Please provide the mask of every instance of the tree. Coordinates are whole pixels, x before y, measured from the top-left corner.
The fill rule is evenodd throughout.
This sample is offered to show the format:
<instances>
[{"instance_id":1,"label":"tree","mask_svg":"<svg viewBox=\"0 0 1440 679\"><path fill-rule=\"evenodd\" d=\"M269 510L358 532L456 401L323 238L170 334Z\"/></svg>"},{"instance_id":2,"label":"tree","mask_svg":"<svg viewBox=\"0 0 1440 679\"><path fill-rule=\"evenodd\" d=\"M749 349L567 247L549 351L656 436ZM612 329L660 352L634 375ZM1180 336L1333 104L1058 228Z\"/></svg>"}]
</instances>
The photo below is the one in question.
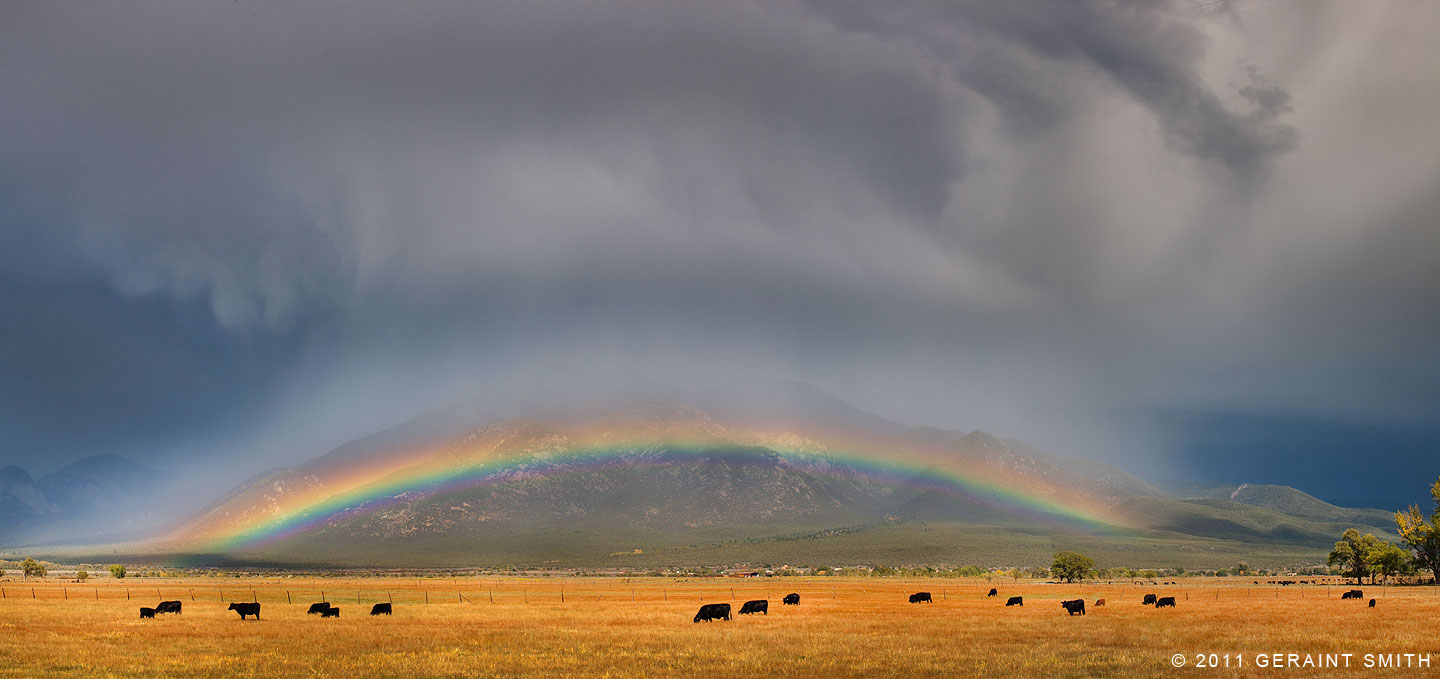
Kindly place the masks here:
<instances>
[{"instance_id":1,"label":"tree","mask_svg":"<svg viewBox=\"0 0 1440 679\"><path fill-rule=\"evenodd\" d=\"M117 579L123 579L126 575L126 570L125 566L119 564L115 564L108 567L113 577Z\"/></svg>"},{"instance_id":2,"label":"tree","mask_svg":"<svg viewBox=\"0 0 1440 679\"><path fill-rule=\"evenodd\" d=\"M1094 570L1094 561L1090 558L1071 551L1063 551L1054 555L1052 565L1050 570L1055 577L1063 579L1067 582L1072 582L1078 579L1082 580L1088 574Z\"/></svg>"},{"instance_id":3,"label":"tree","mask_svg":"<svg viewBox=\"0 0 1440 679\"><path fill-rule=\"evenodd\" d=\"M1372 553L1381 548L1382 542L1372 534L1361 534L1354 528L1346 530L1327 559L1327 564L1340 566L1345 577L1356 577L1356 584L1360 584L1363 577L1371 575Z\"/></svg>"},{"instance_id":4,"label":"tree","mask_svg":"<svg viewBox=\"0 0 1440 679\"><path fill-rule=\"evenodd\" d=\"M1237 565L1234 569L1235 574L1240 575L1245 575L1250 573L1250 567L1247 562L1241 561Z\"/></svg>"},{"instance_id":5,"label":"tree","mask_svg":"<svg viewBox=\"0 0 1440 679\"><path fill-rule=\"evenodd\" d=\"M1431 571L1433 581L1440 577L1440 479L1431 488L1431 494L1436 507L1428 522L1417 505L1412 505L1406 510L1395 513L1398 531L1402 540L1410 549L1414 559L1417 564Z\"/></svg>"},{"instance_id":6,"label":"tree","mask_svg":"<svg viewBox=\"0 0 1440 679\"><path fill-rule=\"evenodd\" d=\"M1372 573L1372 584L1374 576L1378 575L1388 581L1391 575L1408 573L1413 569L1412 560L1408 552L1393 544L1386 542L1381 542L1379 547L1374 550L1369 556L1368 562Z\"/></svg>"},{"instance_id":7,"label":"tree","mask_svg":"<svg viewBox=\"0 0 1440 679\"><path fill-rule=\"evenodd\" d=\"M80 569L82 570L77 570L76 575L77 580L84 582L88 578L89 574L86 570Z\"/></svg>"},{"instance_id":8,"label":"tree","mask_svg":"<svg viewBox=\"0 0 1440 679\"><path fill-rule=\"evenodd\" d=\"M27 557L22 563L22 569L25 577L45 577L48 571L46 567L32 558Z\"/></svg>"}]
</instances>

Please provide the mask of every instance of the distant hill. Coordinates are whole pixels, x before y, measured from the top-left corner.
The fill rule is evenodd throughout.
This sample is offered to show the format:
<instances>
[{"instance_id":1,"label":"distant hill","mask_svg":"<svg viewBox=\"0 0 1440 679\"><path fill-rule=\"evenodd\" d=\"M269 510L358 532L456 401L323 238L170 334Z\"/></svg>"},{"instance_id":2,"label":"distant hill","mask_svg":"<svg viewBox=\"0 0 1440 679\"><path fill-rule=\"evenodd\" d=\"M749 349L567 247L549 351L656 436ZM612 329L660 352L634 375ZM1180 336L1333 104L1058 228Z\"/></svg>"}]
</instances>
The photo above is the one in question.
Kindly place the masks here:
<instances>
[{"instance_id":1,"label":"distant hill","mask_svg":"<svg viewBox=\"0 0 1440 679\"><path fill-rule=\"evenodd\" d=\"M149 535L172 517L166 505L166 492L175 480L173 475L116 455L96 455L75 462L35 481L22 469L12 466L0 469L0 540L9 545L78 542L129 539Z\"/></svg>"},{"instance_id":2,"label":"distant hill","mask_svg":"<svg viewBox=\"0 0 1440 679\"><path fill-rule=\"evenodd\" d=\"M1166 485L1176 497L1187 500L1210 499L1222 500L1269 509L1289 515L1318 522L1377 527L1390 531L1394 531L1394 518L1391 512L1379 509L1341 507L1326 502L1292 487L1276 485L1257 484L1217 485L1170 482Z\"/></svg>"}]
</instances>

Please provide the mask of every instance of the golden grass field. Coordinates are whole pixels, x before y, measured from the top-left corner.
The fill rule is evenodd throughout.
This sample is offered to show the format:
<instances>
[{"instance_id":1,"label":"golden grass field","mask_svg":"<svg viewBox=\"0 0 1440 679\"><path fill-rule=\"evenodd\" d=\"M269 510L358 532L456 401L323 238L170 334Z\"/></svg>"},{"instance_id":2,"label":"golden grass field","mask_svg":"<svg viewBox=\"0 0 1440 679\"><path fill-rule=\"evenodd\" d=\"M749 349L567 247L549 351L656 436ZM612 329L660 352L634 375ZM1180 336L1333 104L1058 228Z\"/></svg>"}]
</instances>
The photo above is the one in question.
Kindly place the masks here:
<instances>
[{"instance_id":1,"label":"golden grass field","mask_svg":"<svg viewBox=\"0 0 1440 679\"><path fill-rule=\"evenodd\" d=\"M76 582L0 583L0 677L647 677L992 677L1367 676L1440 676L1440 587L1363 587L1379 604L1338 600L1341 588L1254 586L1251 578L1190 578L1173 585L1093 584L1058 585L1010 580L791 578L732 579L516 578L439 579L367 578L198 578ZM1254 661L1259 653L1353 653L1353 667L1327 670L1259 668ZM730 602L735 610L752 597L770 599L769 616L737 616L732 622L691 623L701 602ZM1431 653L1431 668L1397 669L1359 667L1364 653ZM1195 653L1243 654L1244 668L1196 669ZM137 609L163 599L183 600L184 613L141 621ZM321 590L343 612L338 620L304 614ZM262 620L241 621L225 604L255 598L262 603ZM1145 592L1176 596L1178 608L1158 610L1138 603ZM1057 602L1084 596L1089 615L1068 617ZM372 602L394 599L394 616L366 616ZM908 604L907 595L916 591L932 591L934 604ZM780 597L793 590L803 596L799 607L780 606ZM1024 595L1024 608L1004 608L1003 595ZM1185 653L1186 667L1172 668L1171 655ZM984 597L992 583L1003 597Z\"/></svg>"}]
</instances>

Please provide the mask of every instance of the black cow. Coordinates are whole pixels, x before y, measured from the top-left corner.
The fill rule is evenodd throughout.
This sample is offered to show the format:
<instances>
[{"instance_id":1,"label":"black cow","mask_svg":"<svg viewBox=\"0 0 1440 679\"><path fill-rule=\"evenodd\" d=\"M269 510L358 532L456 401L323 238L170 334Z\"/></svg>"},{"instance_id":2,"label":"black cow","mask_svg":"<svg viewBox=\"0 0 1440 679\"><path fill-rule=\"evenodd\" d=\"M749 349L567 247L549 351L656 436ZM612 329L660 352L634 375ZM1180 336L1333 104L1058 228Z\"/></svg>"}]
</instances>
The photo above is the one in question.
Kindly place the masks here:
<instances>
[{"instance_id":1,"label":"black cow","mask_svg":"<svg viewBox=\"0 0 1440 679\"><path fill-rule=\"evenodd\" d=\"M1078 599L1076 600L1064 601L1060 602L1062 606L1066 610L1068 614L1072 616L1077 614L1082 615L1086 615L1085 607L1085 603L1083 599Z\"/></svg>"},{"instance_id":2,"label":"black cow","mask_svg":"<svg viewBox=\"0 0 1440 679\"><path fill-rule=\"evenodd\" d=\"M781 600L783 605L799 605L800 596L796 593L791 593L787 595Z\"/></svg>"},{"instance_id":3,"label":"black cow","mask_svg":"<svg viewBox=\"0 0 1440 679\"><path fill-rule=\"evenodd\" d=\"M388 603L378 603L373 605L369 615L373 616L383 614L388 615L392 615L392 604L387 602Z\"/></svg>"},{"instance_id":4,"label":"black cow","mask_svg":"<svg viewBox=\"0 0 1440 679\"><path fill-rule=\"evenodd\" d=\"M929 592L919 592L909 596L909 603L918 603L920 602L933 603L933 600Z\"/></svg>"},{"instance_id":5,"label":"black cow","mask_svg":"<svg viewBox=\"0 0 1440 679\"><path fill-rule=\"evenodd\" d=\"M1141 605L1151 605L1155 604L1157 599L1155 594L1145 594Z\"/></svg>"},{"instance_id":6,"label":"black cow","mask_svg":"<svg viewBox=\"0 0 1440 679\"><path fill-rule=\"evenodd\" d=\"M761 613L768 616L768 600L752 600L744 603L738 614L746 614Z\"/></svg>"},{"instance_id":7,"label":"black cow","mask_svg":"<svg viewBox=\"0 0 1440 679\"><path fill-rule=\"evenodd\" d=\"M249 615L254 615L257 620L260 619L260 604L256 603L231 603L227 610L232 610L237 612L243 621Z\"/></svg>"},{"instance_id":8,"label":"black cow","mask_svg":"<svg viewBox=\"0 0 1440 679\"><path fill-rule=\"evenodd\" d=\"M1368 603L1368 607L1373 608L1376 606L1376 599L1371 598Z\"/></svg>"},{"instance_id":9,"label":"black cow","mask_svg":"<svg viewBox=\"0 0 1440 679\"><path fill-rule=\"evenodd\" d=\"M1012 596L1007 600L1006 607L1013 606L1023 606L1023 596Z\"/></svg>"},{"instance_id":10,"label":"black cow","mask_svg":"<svg viewBox=\"0 0 1440 679\"><path fill-rule=\"evenodd\" d=\"M986 597L994 597L998 595L997 589L993 588L991 588L988 593Z\"/></svg>"},{"instance_id":11,"label":"black cow","mask_svg":"<svg viewBox=\"0 0 1440 679\"><path fill-rule=\"evenodd\" d=\"M316 603L312 603L307 611L307 614L322 614L332 607L328 602L318 602Z\"/></svg>"},{"instance_id":12,"label":"black cow","mask_svg":"<svg viewBox=\"0 0 1440 679\"><path fill-rule=\"evenodd\" d=\"M716 620L731 620L731 606L727 603L721 603L717 604L708 604L702 605L694 618L693 622L697 623L703 620L707 621Z\"/></svg>"},{"instance_id":13,"label":"black cow","mask_svg":"<svg viewBox=\"0 0 1440 679\"><path fill-rule=\"evenodd\" d=\"M1363 590L1355 590L1353 589L1343 593L1341 599L1354 599L1358 600L1363 598Z\"/></svg>"},{"instance_id":14,"label":"black cow","mask_svg":"<svg viewBox=\"0 0 1440 679\"><path fill-rule=\"evenodd\" d=\"M156 612L154 608L144 607L140 607L140 618L147 618L154 619Z\"/></svg>"},{"instance_id":15,"label":"black cow","mask_svg":"<svg viewBox=\"0 0 1440 679\"><path fill-rule=\"evenodd\" d=\"M340 617L340 609L337 607L330 607L320 611L322 618L336 618Z\"/></svg>"},{"instance_id":16,"label":"black cow","mask_svg":"<svg viewBox=\"0 0 1440 679\"><path fill-rule=\"evenodd\" d=\"M159 603L155 609L157 613L170 613L181 614L182 602L177 600L172 601L163 601Z\"/></svg>"},{"instance_id":17,"label":"black cow","mask_svg":"<svg viewBox=\"0 0 1440 679\"><path fill-rule=\"evenodd\" d=\"M1157 599L1155 606L1157 609L1161 607L1175 607L1176 603L1174 597L1162 597Z\"/></svg>"}]
</instances>

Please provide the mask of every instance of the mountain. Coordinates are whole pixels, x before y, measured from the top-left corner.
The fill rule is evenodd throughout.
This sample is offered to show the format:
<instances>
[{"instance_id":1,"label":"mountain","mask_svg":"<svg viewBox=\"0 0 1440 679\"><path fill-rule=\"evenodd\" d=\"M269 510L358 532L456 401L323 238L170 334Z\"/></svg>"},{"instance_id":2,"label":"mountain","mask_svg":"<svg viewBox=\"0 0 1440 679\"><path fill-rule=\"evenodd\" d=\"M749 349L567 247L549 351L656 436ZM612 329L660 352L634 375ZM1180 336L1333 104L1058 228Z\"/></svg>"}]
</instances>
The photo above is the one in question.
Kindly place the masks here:
<instances>
[{"instance_id":1,"label":"mountain","mask_svg":"<svg viewBox=\"0 0 1440 679\"><path fill-rule=\"evenodd\" d=\"M1393 540L1387 512L1341 508L1283 486L1156 486L1106 464L1056 455L992 433L907 426L871 415L808 384L773 380L738 380L708 391L686 391L638 378L621 390L590 374L561 371L357 439L293 467L264 471L220 496L186 522L135 547L138 558L269 565L432 567L527 565L646 568L679 565L786 562L1032 565L1065 548L1082 551L1109 565L1219 567L1241 560L1276 566L1319 563L1342 530L1354 526ZM152 501L165 475L120 458L97 456L34 482L21 469L0 469L0 515L2 545L154 534L163 517Z\"/></svg>"},{"instance_id":2,"label":"mountain","mask_svg":"<svg viewBox=\"0 0 1440 679\"><path fill-rule=\"evenodd\" d=\"M174 476L117 455L96 455L75 462L35 481L22 469L12 466L0 469L0 540L9 545L126 539L148 535L170 518L165 502L166 492L175 481Z\"/></svg>"},{"instance_id":3,"label":"mountain","mask_svg":"<svg viewBox=\"0 0 1440 679\"><path fill-rule=\"evenodd\" d=\"M47 515L55 511L42 490L34 484L29 474L15 465L0 468L0 527L17 525L34 517Z\"/></svg>"},{"instance_id":4,"label":"mountain","mask_svg":"<svg viewBox=\"0 0 1440 679\"><path fill-rule=\"evenodd\" d=\"M1324 501L1292 487L1263 484L1213 485L1177 482L1166 483L1176 497L1187 500L1222 500L1269 509L1285 514L1320 522L1342 523L1376 527L1394 531L1394 518L1391 512L1377 509L1341 507Z\"/></svg>"},{"instance_id":5,"label":"mountain","mask_svg":"<svg viewBox=\"0 0 1440 679\"><path fill-rule=\"evenodd\" d=\"M153 549L223 561L278 564L432 566L525 564L630 566L736 562L757 559L1013 564L1074 546L1128 564L1227 565L1236 558L1314 564L1344 528L1354 525L1384 534L1383 511L1342 509L1283 487L1235 487L1223 498L1216 489L1166 490L1102 463L1062 457L984 432L907 427L864 412L807 384L778 381L737 381L709 391L688 392L646 382L616 393L580 384L571 388L562 377L454 406L343 445L296 467L266 471L227 493Z\"/></svg>"}]
</instances>

